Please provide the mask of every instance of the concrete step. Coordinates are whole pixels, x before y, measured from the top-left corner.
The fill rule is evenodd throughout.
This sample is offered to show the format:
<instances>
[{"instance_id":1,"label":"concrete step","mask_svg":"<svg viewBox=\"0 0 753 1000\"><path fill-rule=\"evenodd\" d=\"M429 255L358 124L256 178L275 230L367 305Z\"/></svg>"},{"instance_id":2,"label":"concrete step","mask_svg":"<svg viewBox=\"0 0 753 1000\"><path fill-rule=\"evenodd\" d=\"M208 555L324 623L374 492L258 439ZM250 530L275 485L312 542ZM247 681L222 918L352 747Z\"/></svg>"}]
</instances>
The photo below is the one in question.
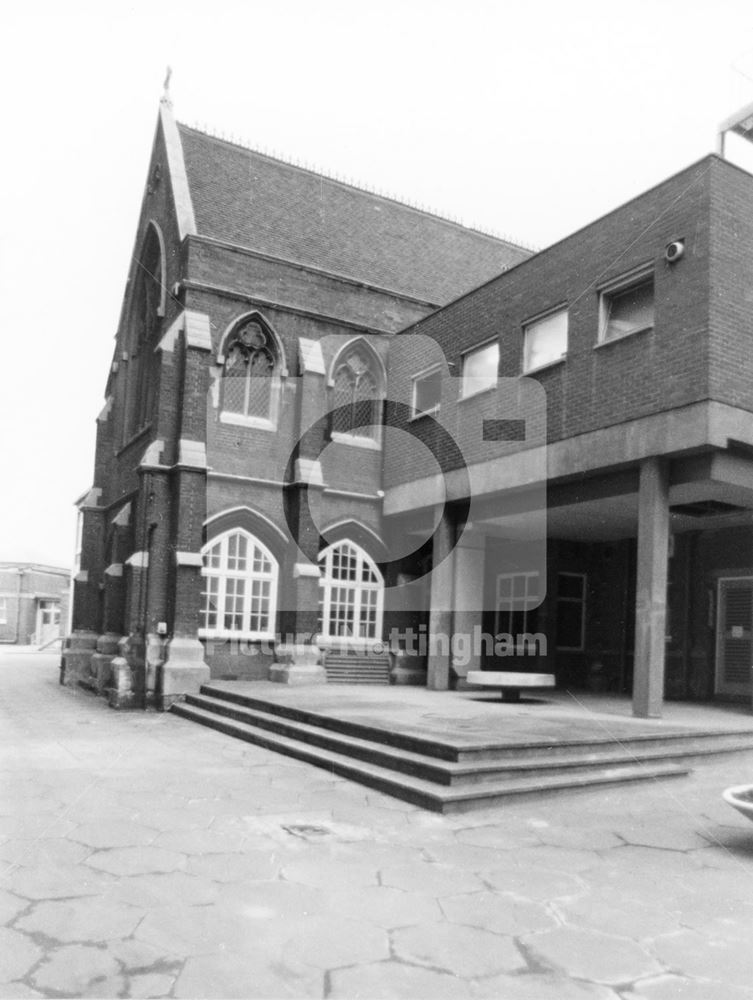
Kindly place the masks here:
<instances>
[{"instance_id":1,"label":"concrete step","mask_svg":"<svg viewBox=\"0 0 753 1000\"><path fill-rule=\"evenodd\" d=\"M389 679L371 676L367 677L360 677L344 676L340 677L328 675L328 683L333 684L344 684L342 685L353 684L374 685L383 686L389 684Z\"/></svg>"},{"instance_id":2,"label":"concrete step","mask_svg":"<svg viewBox=\"0 0 753 1000\"><path fill-rule=\"evenodd\" d=\"M327 679L329 683L374 683L382 685L389 685L389 674L379 671L370 670L366 671L333 670L327 669Z\"/></svg>"},{"instance_id":3,"label":"concrete step","mask_svg":"<svg viewBox=\"0 0 753 1000\"><path fill-rule=\"evenodd\" d=\"M641 780L684 776L688 769L675 764L627 764L611 767L595 767L583 772L551 775L546 778L513 777L460 787L448 787L410 774L400 773L379 764L355 759L352 755L312 745L301 740L263 729L253 723L236 720L209 708L185 702L173 706L172 711L176 714L224 733L318 766L367 786L435 812L457 812L499 804L514 796L535 795Z\"/></svg>"},{"instance_id":4,"label":"concrete step","mask_svg":"<svg viewBox=\"0 0 753 1000\"><path fill-rule=\"evenodd\" d=\"M343 734L314 725L205 695L188 695L186 704L292 739L440 784L454 787L518 777L543 779L556 774L587 772L596 769L671 762L677 759L677 748L642 748L629 752L613 745L609 751L584 752L580 747L568 754L529 758L524 751L516 757L505 755L496 760L451 762L439 760L423 754L392 747L371 740ZM751 749L746 743L738 741L725 748L729 752ZM720 752L714 747L701 747L696 756Z\"/></svg>"},{"instance_id":5,"label":"concrete step","mask_svg":"<svg viewBox=\"0 0 753 1000\"><path fill-rule=\"evenodd\" d=\"M561 740L554 744L550 741L538 740L508 743L501 739L491 743L460 746L435 738L391 731L364 723L344 719L291 705L283 705L243 693L215 687L210 683L201 687L202 694L217 699L354 738L360 739L441 760L474 763L482 761L498 762L505 759L534 761L540 758L569 757L573 754L615 753L617 746L627 755L656 750L668 756L700 756L716 752L731 752L753 748L753 728L745 728L723 731L686 731L646 734L611 736L607 734L589 739Z\"/></svg>"},{"instance_id":6,"label":"concrete step","mask_svg":"<svg viewBox=\"0 0 753 1000\"><path fill-rule=\"evenodd\" d=\"M240 692L216 687L209 683L201 687L201 694L286 719L305 723L327 730L332 730L344 735L371 741L436 758L450 760L457 759L457 751L455 747L437 740L401 733L392 733L377 727L315 712L292 705L282 705Z\"/></svg>"}]
</instances>

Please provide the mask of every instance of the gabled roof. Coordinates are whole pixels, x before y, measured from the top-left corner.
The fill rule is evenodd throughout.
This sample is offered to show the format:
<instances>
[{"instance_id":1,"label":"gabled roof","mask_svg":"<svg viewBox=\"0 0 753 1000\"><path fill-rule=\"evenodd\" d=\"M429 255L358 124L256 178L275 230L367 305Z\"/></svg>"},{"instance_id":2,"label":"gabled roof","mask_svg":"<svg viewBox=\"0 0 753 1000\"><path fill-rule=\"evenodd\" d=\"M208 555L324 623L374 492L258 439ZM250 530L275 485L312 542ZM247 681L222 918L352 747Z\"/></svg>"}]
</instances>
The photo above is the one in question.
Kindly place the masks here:
<instances>
[{"instance_id":1,"label":"gabled roof","mask_svg":"<svg viewBox=\"0 0 753 1000\"><path fill-rule=\"evenodd\" d=\"M448 302L531 255L529 250L375 194L179 124L178 127L197 233L273 256L315 267L439 305Z\"/></svg>"}]
</instances>

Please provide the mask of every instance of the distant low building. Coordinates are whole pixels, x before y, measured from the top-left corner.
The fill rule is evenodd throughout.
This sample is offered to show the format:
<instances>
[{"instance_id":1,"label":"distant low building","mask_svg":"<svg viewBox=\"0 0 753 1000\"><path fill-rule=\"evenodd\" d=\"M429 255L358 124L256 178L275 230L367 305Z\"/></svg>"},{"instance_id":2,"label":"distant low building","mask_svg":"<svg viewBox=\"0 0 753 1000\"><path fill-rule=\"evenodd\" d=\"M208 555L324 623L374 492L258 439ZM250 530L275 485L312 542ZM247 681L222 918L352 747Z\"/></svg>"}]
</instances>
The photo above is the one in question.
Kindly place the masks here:
<instances>
[{"instance_id":1,"label":"distant low building","mask_svg":"<svg viewBox=\"0 0 753 1000\"><path fill-rule=\"evenodd\" d=\"M63 568L24 562L0 562L0 643L42 645L60 637L63 622L67 622L70 584L70 571Z\"/></svg>"}]
</instances>

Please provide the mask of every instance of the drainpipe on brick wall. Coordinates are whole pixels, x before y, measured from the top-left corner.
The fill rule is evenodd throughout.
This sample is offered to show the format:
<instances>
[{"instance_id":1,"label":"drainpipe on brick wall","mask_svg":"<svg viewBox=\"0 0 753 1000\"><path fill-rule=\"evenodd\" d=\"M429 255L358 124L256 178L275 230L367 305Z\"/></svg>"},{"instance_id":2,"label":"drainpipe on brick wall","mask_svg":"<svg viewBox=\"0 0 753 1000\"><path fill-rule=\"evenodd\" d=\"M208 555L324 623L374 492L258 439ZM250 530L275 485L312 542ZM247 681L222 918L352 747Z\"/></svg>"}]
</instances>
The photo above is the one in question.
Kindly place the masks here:
<instances>
[{"instance_id":1,"label":"drainpipe on brick wall","mask_svg":"<svg viewBox=\"0 0 753 1000\"><path fill-rule=\"evenodd\" d=\"M25 573L25 569L18 569L17 601L16 630L14 644L19 644L20 632L21 610L21 598L23 578Z\"/></svg>"}]
</instances>

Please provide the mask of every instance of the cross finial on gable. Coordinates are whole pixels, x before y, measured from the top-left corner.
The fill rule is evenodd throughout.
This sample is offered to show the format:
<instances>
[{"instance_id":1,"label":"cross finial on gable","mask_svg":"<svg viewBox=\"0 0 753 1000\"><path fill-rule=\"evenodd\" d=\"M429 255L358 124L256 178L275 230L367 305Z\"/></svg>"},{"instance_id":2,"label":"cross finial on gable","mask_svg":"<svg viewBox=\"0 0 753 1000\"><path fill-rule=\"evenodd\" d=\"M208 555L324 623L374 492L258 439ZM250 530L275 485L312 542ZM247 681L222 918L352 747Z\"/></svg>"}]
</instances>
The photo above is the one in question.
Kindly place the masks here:
<instances>
[{"instance_id":1,"label":"cross finial on gable","mask_svg":"<svg viewBox=\"0 0 753 1000\"><path fill-rule=\"evenodd\" d=\"M162 102L170 104L171 103L169 90L172 71L170 66L167 66L165 80L164 79L163 89Z\"/></svg>"}]
</instances>

